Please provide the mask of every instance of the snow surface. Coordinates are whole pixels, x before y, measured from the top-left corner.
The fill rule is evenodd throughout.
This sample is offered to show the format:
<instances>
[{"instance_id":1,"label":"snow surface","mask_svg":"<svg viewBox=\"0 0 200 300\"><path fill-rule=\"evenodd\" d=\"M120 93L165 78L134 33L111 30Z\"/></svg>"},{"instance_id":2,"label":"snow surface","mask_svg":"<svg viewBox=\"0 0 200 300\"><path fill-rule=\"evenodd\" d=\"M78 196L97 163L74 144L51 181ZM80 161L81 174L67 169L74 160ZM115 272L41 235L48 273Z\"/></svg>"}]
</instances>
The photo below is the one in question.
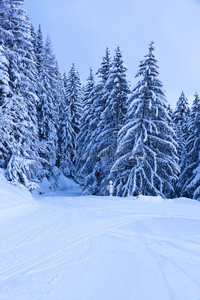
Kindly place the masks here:
<instances>
[{"instance_id":1,"label":"snow surface","mask_svg":"<svg viewBox=\"0 0 200 300\"><path fill-rule=\"evenodd\" d=\"M158 300L172 299L189 300L200 300L200 202L186 199L164 200L159 197L120 198L114 197L81 196L81 192L75 184L61 180L61 188L56 192L52 192L47 195L35 195L34 198L24 189L7 184L2 177L0 183L0 299L5 300L17 299L54 300L139 300L147 299ZM63 189L66 183L67 189Z\"/></svg>"}]
</instances>

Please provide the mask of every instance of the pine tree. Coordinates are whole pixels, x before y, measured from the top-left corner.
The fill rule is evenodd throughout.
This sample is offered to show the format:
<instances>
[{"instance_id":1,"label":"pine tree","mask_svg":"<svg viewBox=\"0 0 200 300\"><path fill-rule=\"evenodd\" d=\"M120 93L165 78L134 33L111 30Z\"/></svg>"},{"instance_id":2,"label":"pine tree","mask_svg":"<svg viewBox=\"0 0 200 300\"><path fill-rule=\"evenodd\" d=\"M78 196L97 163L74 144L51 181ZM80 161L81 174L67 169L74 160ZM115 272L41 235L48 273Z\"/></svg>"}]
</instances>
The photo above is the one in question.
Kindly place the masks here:
<instances>
[{"instance_id":1,"label":"pine tree","mask_svg":"<svg viewBox=\"0 0 200 300\"><path fill-rule=\"evenodd\" d=\"M177 102L176 107L172 115L172 119L174 128L176 134L176 138L175 138L178 145L178 149L177 147L178 152L179 164L180 172L182 173L185 168L185 157L187 152L186 147L186 142L189 133L188 128L190 113L190 111L188 101L184 93L185 92L182 92L180 97ZM180 196L182 192L182 187L178 179L178 181L175 186L176 194L176 196Z\"/></svg>"},{"instance_id":2,"label":"pine tree","mask_svg":"<svg viewBox=\"0 0 200 300\"><path fill-rule=\"evenodd\" d=\"M81 170L87 158L86 153L87 146L89 142L91 131L90 125L92 120L93 120L92 105L93 105L92 100L94 96L95 81L94 76L92 69L90 69L90 74L87 80L87 84L86 85L83 93L82 106L82 115L80 121L80 131L78 135L78 152L77 173L77 179L81 184L82 180L83 182L84 176L81 172Z\"/></svg>"},{"instance_id":3,"label":"pine tree","mask_svg":"<svg viewBox=\"0 0 200 300\"><path fill-rule=\"evenodd\" d=\"M11 59L14 55L12 50L13 42L13 36L11 18L11 0L2 0L0 3L0 94L1 92L0 99L0 168L6 168L10 159L12 151L12 138L11 134L12 130L11 124L12 120L9 112L12 101L12 96L10 74L10 69L9 67Z\"/></svg>"},{"instance_id":4,"label":"pine tree","mask_svg":"<svg viewBox=\"0 0 200 300\"><path fill-rule=\"evenodd\" d=\"M30 23L27 13L23 8L24 0L2 0L0 3L0 46L1 57L0 66L0 72L2 76L2 88L0 126L1 143L0 150L1 164L6 170L6 175L8 179L14 182L20 182L31 189L35 186L34 181L40 179L44 176L52 174L57 158L58 104L61 96L60 77L58 66L52 50L52 46L49 37L44 47L41 26L36 36L33 26ZM9 93L4 92L9 89ZM9 128L5 126L9 124Z\"/></svg>"},{"instance_id":5,"label":"pine tree","mask_svg":"<svg viewBox=\"0 0 200 300\"><path fill-rule=\"evenodd\" d=\"M178 186L181 191L181 196L184 196L200 200L200 156L199 157L200 149L200 98L196 92L194 101L192 106L191 113L188 124L189 135L186 141L186 147L187 152L184 158L184 168L181 174L179 179Z\"/></svg>"},{"instance_id":6,"label":"pine tree","mask_svg":"<svg viewBox=\"0 0 200 300\"><path fill-rule=\"evenodd\" d=\"M11 151L12 145L10 137L11 131L11 119L9 113L9 108L11 100L10 98L12 97L11 91L9 85L8 65L8 61L5 56L3 44L0 43L0 168L6 168L7 164L8 164L9 158Z\"/></svg>"},{"instance_id":7,"label":"pine tree","mask_svg":"<svg viewBox=\"0 0 200 300\"><path fill-rule=\"evenodd\" d=\"M57 146L58 139L57 135L58 125L58 98L59 98L57 90L58 88L58 72L57 65L55 57L53 53L51 41L48 37L44 46L43 37L41 26L39 26L35 42L36 55L37 67L38 71L37 84L37 93L39 100L37 107L38 124L39 134L39 155L43 163L43 170L41 174L41 178L45 176L51 176L53 175L57 160Z\"/></svg>"},{"instance_id":8,"label":"pine tree","mask_svg":"<svg viewBox=\"0 0 200 300\"><path fill-rule=\"evenodd\" d=\"M173 187L174 182L177 178L178 170L176 152L176 143L173 138L174 132L172 128L166 123L169 117L167 111L167 104L162 82L158 78L159 75L157 61L154 54L154 44L152 41L149 46L149 52L141 62L136 77L140 76L141 80L137 84L132 94L129 99L129 105L127 123L120 131L119 134L117 154L118 158L111 171L113 182L114 180L115 192L119 196L134 195L155 195L170 196L174 191Z\"/></svg>"},{"instance_id":9,"label":"pine tree","mask_svg":"<svg viewBox=\"0 0 200 300\"><path fill-rule=\"evenodd\" d=\"M122 53L119 47L117 47L116 51L108 79L107 79L104 90L104 94L103 96L106 102L104 110L101 115L101 119L98 126L99 130L96 140L97 140L97 146L98 158L101 165L101 189L100 193L105 195L108 182L108 176L110 172L111 168L114 163L116 159L115 155L117 148L117 137L118 133L121 128L125 123L125 119L127 111L127 103L128 95L130 92L128 83L126 79L126 68L122 57Z\"/></svg>"},{"instance_id":10,"label":"pine tree","mask_svg":"<svg viewBox=\"0 0 200 300\"><path fill-rule=\"evenodd\" d=\"M73 159L76 155L76 135L72 127L71 122L70 108L66 94L65 88L66 88L67 81L66 74L63 75L62 84L61 99L59 109L59 119L58 142L59 151L58 160L58 166L65 176L74 178L75 174L75 167L73 161Z\"/></svg>"},{"instance_id":11,"label":"pine tree","mask_svg":"<svg viewBox=\"0 0 200 300\"><path fill-rule=\"evenodd\" d=\"M66 106L68 106L68 119L71 125L72 131L74 135L75 133L74 144L74 148L72 153L71 151L71 160L73 165L75 166L77 162L77 155L78 147L77 142L78 136L80 129L80 123L81 113L82 91L79 73L76 71L74 63L73 63L72 67L69 73L66 81L65 84Z\"/></svg>"},{"instance_id":12,"label":"pine tree","mask_svg":"<svg viewBox=\"0 0 200 300\"><path fill-rule=\"evenodd\" d=\"M9 112L12 120L12 150L6 173L9 180L21 182L31 189L35 186L30 181L37 179L37 174L40 164L37 158L37 133L38 135L37 123L36 106L38 99L36 95L35 72L36 72L33 47L32 44L30 28L30 23L26 12L22 7L24 1L20 0L13 0L10 2L9 13L9 33L6 37L5 41L7 58L9 62L9 66L8 71L10 79L10 88L13 94L12 101Z\"/></svg>"},{"instance_id":13,"label":"pine tree","mask_svg":"<svg viewBox=\"0 0 200 300\"><path fill-rule=\"evenodd\" d=\"M105 56L104 56L102 61L101 66L98 71L97 74L99 78L99 82L95 86L92 92L91 99L91 107L89 119L89 124L90 130L87 137L88 141L87 147L85 151L85 155L86 159L80 172L81 172L82 176L84 179L82 183L82 187L85 194L99 194L101 181L100 174L100 162L98 158L98 154L97 149L98 148L97 141L97 137L99 133L99 125L101 118L101 114L104 110L106 105L106 99L103 97L104 93L104 88L110 72L111 64L110 52L108 48L106 48Z\"/></svg>"}]
</instances>

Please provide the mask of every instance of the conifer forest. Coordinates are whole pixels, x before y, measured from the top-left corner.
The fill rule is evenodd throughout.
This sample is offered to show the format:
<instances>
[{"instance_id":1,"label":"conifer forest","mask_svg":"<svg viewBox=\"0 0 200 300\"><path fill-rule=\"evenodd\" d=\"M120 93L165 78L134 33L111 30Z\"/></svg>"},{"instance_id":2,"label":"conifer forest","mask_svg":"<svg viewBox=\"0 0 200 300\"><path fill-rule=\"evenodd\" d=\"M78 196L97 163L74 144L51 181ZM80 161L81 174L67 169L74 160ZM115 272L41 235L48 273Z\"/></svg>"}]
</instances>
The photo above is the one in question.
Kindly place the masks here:
<instances>
[{"instance_id":1,"label":"conifer forest","mask_svg":"<svg viewBox=\"0 0 200 300\"><path fill-rule=\"evenodd\" d=\"M154 41L147 45L147 53L142 53L138 68L133 75L138 81L135 87L131 87L127 79L122 50L118 46L113 54L107 49L102 54L103 58L98 70L89 69L87 82L83 87L81 83L79 73L74 62L69 71L61 75L50 38L44 39L42 27L34 28L29 19L28 14L23 7L24 0L0 0L0 168L4 169L7 180L14 183L21 183L31 191L45 178L52 178L56 188L56 180L62 174L76 181L82 189L83 194L100 195L108 195L107 187L110 180L114 184L114 195L125 197L131 195L160 195L165 198L174 197L185 197L200 200L200 98L196 92L191 109L186 96L182 91L174 109L171 108L165 95L164 83L159 79L159 67L154 50Z\"/></svg>"}]
</instances>

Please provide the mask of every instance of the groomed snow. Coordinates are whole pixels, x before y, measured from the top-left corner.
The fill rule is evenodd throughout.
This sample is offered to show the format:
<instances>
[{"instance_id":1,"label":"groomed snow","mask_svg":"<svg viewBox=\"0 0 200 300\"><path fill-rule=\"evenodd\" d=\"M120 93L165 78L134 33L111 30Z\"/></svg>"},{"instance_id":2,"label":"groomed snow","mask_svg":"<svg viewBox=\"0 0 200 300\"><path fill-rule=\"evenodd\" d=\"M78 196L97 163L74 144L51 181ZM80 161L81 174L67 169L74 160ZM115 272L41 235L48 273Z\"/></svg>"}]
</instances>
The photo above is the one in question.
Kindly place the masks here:
<instances>
[{"instance_id":1,"label":"groomed snow","mask_svg":"<svg viewBox=\"0 0 200 300\"><path fill-rule=\"evenodd\" d=\"M76 185L69 184L67 190L61 189L57 192L46 195L39 195L34 198L24 189L9 185L1 178L0 185L0 299L5 300L50 300L151 300L163 300L167 299L194 300L200 299L200 203L195 201L186 199L164 200L159 197L120 198L112 197L81 196L81 192Z\"/></svg>"}]
</instances>

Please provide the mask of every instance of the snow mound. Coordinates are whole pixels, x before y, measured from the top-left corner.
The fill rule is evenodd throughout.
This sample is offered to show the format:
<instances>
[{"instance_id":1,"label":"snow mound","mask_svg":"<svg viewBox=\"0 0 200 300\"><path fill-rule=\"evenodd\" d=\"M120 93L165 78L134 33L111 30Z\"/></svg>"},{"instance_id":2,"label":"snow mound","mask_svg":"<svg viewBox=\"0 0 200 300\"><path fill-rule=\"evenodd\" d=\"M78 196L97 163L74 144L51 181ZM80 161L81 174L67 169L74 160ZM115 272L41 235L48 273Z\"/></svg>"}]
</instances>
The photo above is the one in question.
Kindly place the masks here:
<instances>
[{"instance_id":1,"label":"snow mound","mask_svg":"<svg viewBox=\"0 0 200 300\"><path fill-rule=\"evenodd\" d=\"M33 199L31 193L22 185L17 185L17 186L8 182L5 178L2 171L0 169L0 210L15 206L19 206L24 205L33 204Z\"/></svg>"},{"instance_id":2,"label":"snow mound","mask_svg":"<svg viewBox=\"0 0 200 300\"><path fill-rule=\"evenodd\" d=\"M43 178L42 182L40 183L38 188L33 192L34 197L35 196L38 194L48 194L54 191L59 192L66 191L70 191L75 189L78 190L80 189L78 184L73 181L72 179L68 178L62 174L61 174L55 179L56 178L51 178L48 180L47 178Z\"/></svg>"},{"instance_id":3,"label":"snow mound","mask_svg":"<svg viewBox=\"0 0 200 300\"><path fill-rule=\"evenodd\" d=\"M36 203L33 199L31 194L24 186L20 185L15 185L10 183L6 180L2 171L1 169L0 172L0 223L4 221L10 220L12 218L17 215L25 213L29 210L31 210L35 208L36 207Z\"/></svg>"},{"instance_id":4,"label":"snow mound","mask_svg":"<svg viewBox=\"0 0 200 300\"><path fill-rule=\"evenodd\" d=\"M63 175L61 175L58 180L57 185L58 190L62 191L71 189L75 189L79 188L79 185L72 180L73 179L68 178Z\"/></svg>"}]
</instances>

